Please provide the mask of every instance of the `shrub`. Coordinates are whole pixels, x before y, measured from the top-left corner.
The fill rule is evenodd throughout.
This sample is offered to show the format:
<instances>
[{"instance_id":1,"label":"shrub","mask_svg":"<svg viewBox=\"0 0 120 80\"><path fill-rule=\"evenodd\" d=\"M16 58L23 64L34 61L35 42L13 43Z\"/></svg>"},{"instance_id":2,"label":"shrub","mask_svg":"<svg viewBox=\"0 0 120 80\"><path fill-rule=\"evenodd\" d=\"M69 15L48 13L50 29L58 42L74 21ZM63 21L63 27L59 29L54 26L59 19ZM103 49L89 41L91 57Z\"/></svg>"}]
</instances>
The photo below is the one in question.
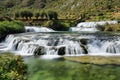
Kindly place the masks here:
<instances>
[{"instance_id":1,"label":"shrub","mask_svg":"<svg viewBox=\"0 0 120 80\"><path fill-rule=\"evenodd\" d=\"M53 11L48 11L47 15L48 13L48 17L50 20L55 19L56 20L58 16L57 12Z\"/></svg>"},{"instance_id":2,"label":"shrub","mask_svg":"<svg viewBox=\"0 0 120 80\"><path fill-rule=\"evenodd\" d=\"M17 13L15 13L15 19L20 17L20 15L17 11Z\"/></svg>"},{"instance_id":3,"label":"shrub","mask_svg":"<svg viewBox=\"0 0 120 80\"><path fill-rule=\"evenodd\" d=\"M44 11L42 11L40 15L41 19L47 18L47 13Z\"/></svg>"},{"instance_id":4,"label":"shrub","mask_svg":"<svg viewBox=\"0 0 120 80\"><path fill-rule=\"evenodd\" d=\"M0 23L0 33L1 35L5 35L14 33L18 33L25 32L24 24L22 22L18 21L3 21L1 22Z\"/></svg>"},{"instance_id":5,"label":"shrub","mask_svg":"<svg viewBox=\"0 0 120 80\"><path fill-rule=\"evenodd\" d=\"M61 22L57 20L52 20L48 22L48 27L52 28L53 30L62 31L67 31L69 29L70 25L70 23L65 22Z\"/></svg>"},{"instance_id":6,"label":"shrub","mask_svg":"<svg viewBox=\"0 0 120 80\"><path fill-rule=\"evenodd\" d=\"M25 17L27 19L32 17L33 15L33 13L29 11L22 11L20 14L23 19Z\"/></svg>"},{"instance_id":7,"label":"shrub","mask_svg":"<svg viewBox=\"0 0 120 80\"><path fill-rule=\"evenodd\" d=\"M10 0L5 2L5 7L8 8L12 8L15 4L15 2Z\"/></svg>"},{"instance_id":8,"label":"shrub","mask_svg":"<svg viewBox=\"0 0 120 80\"><path fill-rule=\"evenodd\" d=\"M27 80L27 75L26 77L27 73L27 65L23 63L22 57L20 56L15 55L8 53L2 53L0 56L0 79L3 80Z\"/></svg>"},{"instance_id":9,"label":"shrub","mask_svg":"<svg viewBox=\"0 0 120 80\"><path fill-rule=\"evenodd\" d=\"M40 15L41 14L37 12L36 14L35 12L35 16L37 20L38 18Z\"/></svg>"}]
</instances>

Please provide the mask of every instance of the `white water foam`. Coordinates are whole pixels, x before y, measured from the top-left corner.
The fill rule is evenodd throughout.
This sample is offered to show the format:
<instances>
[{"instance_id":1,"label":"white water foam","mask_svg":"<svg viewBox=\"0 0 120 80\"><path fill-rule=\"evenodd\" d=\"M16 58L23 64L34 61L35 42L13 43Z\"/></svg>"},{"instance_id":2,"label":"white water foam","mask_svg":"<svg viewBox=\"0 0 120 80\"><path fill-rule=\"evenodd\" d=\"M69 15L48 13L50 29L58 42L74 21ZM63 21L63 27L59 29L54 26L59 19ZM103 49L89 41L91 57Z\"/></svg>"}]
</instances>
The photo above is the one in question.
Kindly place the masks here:
<instances>
[{"instance_id":1,"label":"white water foam","mask_svg":"<svg viewBox=\"0 0 120 80\"><path fill-rule=\"evenodd\" d=\"M42 27L32 26L25 26L26 32L53 32L55 31L51 29L46 27Z\"/></svg>"},{"instance_id":2,"label":"white water foam","mask_svg":"<svg viewBox=\"0 0 120 80\"><path fill-rule=\"evenodd\" d=\"M89 31L93 32L98 31L96 27L98 26L96 25L105 25L106 23L109 24L118 24L118 22L116 21L100 21L98 22L83 22L79 23L76 27L72 27L68 30L71 31Z\"/></svg>"}]
</instances>

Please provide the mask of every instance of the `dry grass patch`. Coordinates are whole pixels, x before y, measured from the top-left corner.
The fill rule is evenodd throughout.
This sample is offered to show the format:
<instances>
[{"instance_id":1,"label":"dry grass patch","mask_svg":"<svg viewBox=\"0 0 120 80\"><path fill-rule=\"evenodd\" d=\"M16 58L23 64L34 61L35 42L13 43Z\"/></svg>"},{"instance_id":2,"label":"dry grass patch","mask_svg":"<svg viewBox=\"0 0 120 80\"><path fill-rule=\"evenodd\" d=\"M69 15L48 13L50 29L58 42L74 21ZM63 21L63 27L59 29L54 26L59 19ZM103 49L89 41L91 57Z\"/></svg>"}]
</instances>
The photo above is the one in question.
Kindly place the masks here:
<instances>
[{"instance_id":1,"label":"dry grass patch","mask_svg":"<svg viewBox=\"0 0 120 80\"><path fill-rule=\"evenodd\" d=\"M63 57L67 60L83 63L87 63L96 64L102 65L107 64L115 64L120 65L120 56L73 56L75 57L71 56L67 57L69 56L65 57Z\"/></svg>"}]
</instances>

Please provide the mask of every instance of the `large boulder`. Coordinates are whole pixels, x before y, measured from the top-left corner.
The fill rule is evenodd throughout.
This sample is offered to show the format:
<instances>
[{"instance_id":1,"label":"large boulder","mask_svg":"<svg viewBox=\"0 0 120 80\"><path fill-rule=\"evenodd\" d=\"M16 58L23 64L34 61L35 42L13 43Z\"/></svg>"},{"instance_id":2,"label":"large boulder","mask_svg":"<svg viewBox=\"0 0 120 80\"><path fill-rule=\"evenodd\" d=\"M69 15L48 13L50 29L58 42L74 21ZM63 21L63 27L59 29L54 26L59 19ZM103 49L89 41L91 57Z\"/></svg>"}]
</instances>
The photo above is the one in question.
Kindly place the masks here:
<instances>
[{"instance_id":1,"label":"large boulder","mask_svg":"<svg viewBox=\"0 0 120 80\"><path fill-rule=\"evenodd\" d=\"M58 55L65 55L66 51L66 47L60 47L58 50Z\"/></svg>"},{"instance_id":2,"label":"large boulder","mask_svg":"<svg viewBox=\"0 0 120 80\"><path fill-rule=\"evenodd\" d=\"M81 46L84 52L83 54L88 54L87 47L86 46L81 44L80 46Z\"/></svg>"},{"instance_id":3,"label":"large boulder","mask_svg":"<svg viewBox=\"0 0 120 80\"><path fill-rule=\"evenodd\" d=\"M44 55L45 53L44 49L45 51L44 47L40 46L39 47L35 49L34 54L36 56Z\"/></svg>"},{"instance_id":4,"label":"large boulder","mask_svg":"<svg viewBox=\"0 0 120 80\"><path fill-rule=\"evenodd\" d=\"M86 45L88 40L89 39L82 38L84 39L80 39L80 43L84 45Z\"/></svg>"}]
</instances>

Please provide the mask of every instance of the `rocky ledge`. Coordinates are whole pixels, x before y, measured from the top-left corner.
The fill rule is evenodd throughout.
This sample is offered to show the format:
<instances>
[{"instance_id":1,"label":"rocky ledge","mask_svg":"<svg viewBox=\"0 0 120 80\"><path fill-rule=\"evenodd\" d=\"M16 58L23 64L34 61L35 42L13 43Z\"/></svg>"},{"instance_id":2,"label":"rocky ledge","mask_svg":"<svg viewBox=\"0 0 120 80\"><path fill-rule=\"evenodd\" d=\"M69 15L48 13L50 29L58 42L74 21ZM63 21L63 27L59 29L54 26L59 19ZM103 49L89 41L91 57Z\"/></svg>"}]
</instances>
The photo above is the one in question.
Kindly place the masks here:
<instances>
[{"instance_id":1,"label":"rocky ledge","mask_svg":"<svg viewBox=\"0 0 120 80\"><path fill-rule=\"evenodd\" d=\"M69 56L63 57L67 60L76 62L85 63L93 64L104 65L108 64L113 65L120 65L120 56L92 56L88 55L86 56Z\"/></svg>"}]
</instances>

